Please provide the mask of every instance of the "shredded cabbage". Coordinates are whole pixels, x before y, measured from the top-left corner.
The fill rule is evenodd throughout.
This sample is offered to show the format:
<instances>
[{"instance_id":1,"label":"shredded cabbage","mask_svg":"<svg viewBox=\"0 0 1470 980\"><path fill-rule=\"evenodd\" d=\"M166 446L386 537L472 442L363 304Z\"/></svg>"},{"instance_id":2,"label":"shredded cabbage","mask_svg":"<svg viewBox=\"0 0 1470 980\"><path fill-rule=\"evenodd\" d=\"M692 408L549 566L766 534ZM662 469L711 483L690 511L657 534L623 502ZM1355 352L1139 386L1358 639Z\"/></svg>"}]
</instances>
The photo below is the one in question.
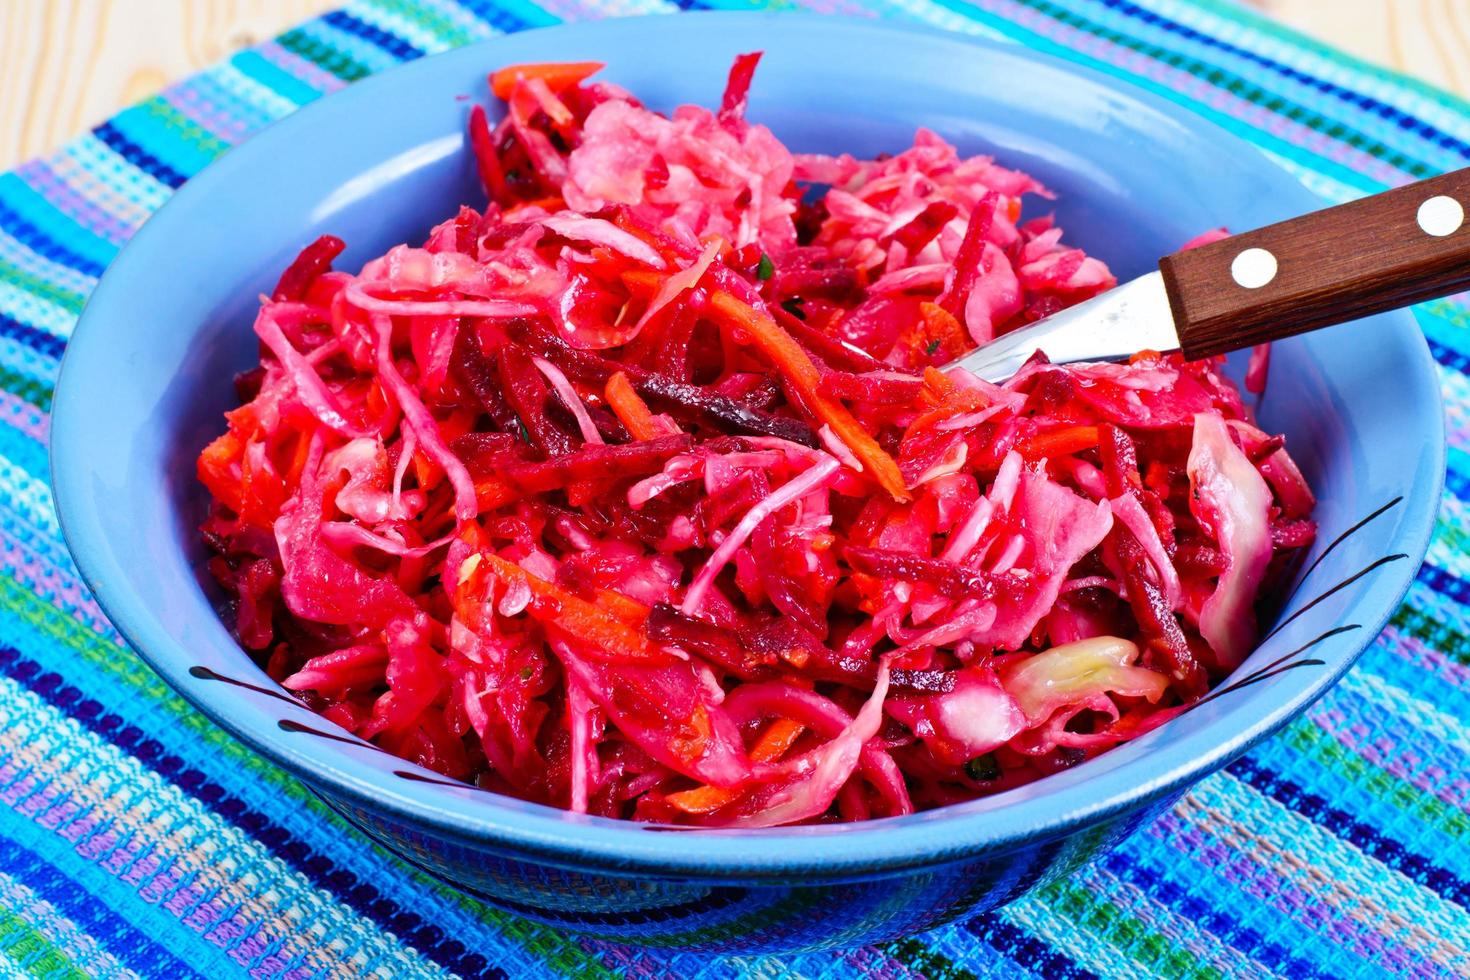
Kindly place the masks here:
<instances>
[{"instance_id":1,"label":"shredded cabbage","mask_svg":"<svg viewBox=\"0 0 1470 980\"><path fill-rule=\"evenodd\" d=\"M693 826L761 827L903 814L1016 787L1167 722L1242 660L1255 640L1255 606L1312 540L1314 496L1281 437L1260 430L1218 363L1142 353L1129 364L1055 366L1036 358L1003 386L936 369L978 344L1112 286L1106 265L1067 243L1050 217L1022 219L1023 205L1051 195L1034 180L920 130L911 146L883 159L797 155L744 115L758 54L737 58L721 107L654 112L617 87L590 80L595 64L519 66L492 79L508 110L494 127L482 106L470 112L470 142L489 200L443 220L419 247L399 245L355 272L331 269L345 244L328 236L308 246L260 307L260 365L236 380L242 402L197 462L213 506L202 531L242 645L303 703L389 752L499 793L596 815Z\"/></svg>"}]
</instances>

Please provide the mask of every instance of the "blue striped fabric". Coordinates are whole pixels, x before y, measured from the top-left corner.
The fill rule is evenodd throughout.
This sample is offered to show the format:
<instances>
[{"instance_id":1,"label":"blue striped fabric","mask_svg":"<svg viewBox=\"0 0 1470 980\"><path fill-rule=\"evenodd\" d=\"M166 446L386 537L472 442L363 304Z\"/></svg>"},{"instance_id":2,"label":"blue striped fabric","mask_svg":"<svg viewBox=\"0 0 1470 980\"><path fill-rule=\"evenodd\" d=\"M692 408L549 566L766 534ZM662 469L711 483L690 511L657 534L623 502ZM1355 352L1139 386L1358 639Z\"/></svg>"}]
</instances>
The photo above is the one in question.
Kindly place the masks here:
<instances>
[{"instance_id":1,"label":"blue striped fabric","mask_svg":"<svg viewBox=\"0 0 1470 980\"><path fill-rule=\"evenodd\" d=\"M1004 910L880 947L789 957L711 958L576 939L488 908L413 870L358 835L291 778L256 758L181 702L127 650L90 597L62 545L46 482L47 415L59 358L85 297L126 238L179 186L227 147L302 104L393 64L497 34L586 17L767 5L734 0L360 0L229 59L0 178L0 971L42 976L745 976L1041 977L1470 976L1470 530L1470 306L1450 299L1417 310L1443 383L1451 454L1444 506L1429 558L1401 609L1358 667L1301 720L1200 786L1136 836L1067 881L1049 884ZM1296 36L1224 0L806 0L770 5L910 20L1046 50L1155 90L1254 142L1316 192L1338 201L1470 163L1470 106Z\"/></svg>"}]
</instances>

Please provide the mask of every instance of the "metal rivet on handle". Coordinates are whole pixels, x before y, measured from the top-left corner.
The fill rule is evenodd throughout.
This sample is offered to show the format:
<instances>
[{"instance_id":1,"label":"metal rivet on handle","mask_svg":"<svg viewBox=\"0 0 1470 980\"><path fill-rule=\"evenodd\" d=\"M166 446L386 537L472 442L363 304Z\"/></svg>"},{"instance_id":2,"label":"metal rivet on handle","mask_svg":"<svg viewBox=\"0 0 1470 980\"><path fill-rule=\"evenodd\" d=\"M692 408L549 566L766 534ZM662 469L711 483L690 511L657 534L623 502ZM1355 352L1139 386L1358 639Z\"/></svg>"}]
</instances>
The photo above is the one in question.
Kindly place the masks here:
<instances>
[{"instance_id":1,"label":"metal rivet on handle","mask_svg":"<svg viewBox=\"0 0 1470 980\"><path fill-rule=\"evenodd\" d=\"M1437 196L1424 201L1418 209L1417 218L1420 228L1427 234L1438 237L1446 237L1460 229L1464 222L1465 214L1463 206L1453 198L1446 196Z\"/></svg>"},{"instance_id":2,"label":"metal rivet on handle","mask_svg":"<svg viewBox=\"0 0 1470 980\"><path fill-rule=\"evenodd\" d=\"M1232 262L1231 273L1238 285L1248 289L1255 289L1265 286L1273 280L1278 270L1277 258L1270 252L1262 248L1249 248L1238 254Z\"/></svg>"}]
</instances>

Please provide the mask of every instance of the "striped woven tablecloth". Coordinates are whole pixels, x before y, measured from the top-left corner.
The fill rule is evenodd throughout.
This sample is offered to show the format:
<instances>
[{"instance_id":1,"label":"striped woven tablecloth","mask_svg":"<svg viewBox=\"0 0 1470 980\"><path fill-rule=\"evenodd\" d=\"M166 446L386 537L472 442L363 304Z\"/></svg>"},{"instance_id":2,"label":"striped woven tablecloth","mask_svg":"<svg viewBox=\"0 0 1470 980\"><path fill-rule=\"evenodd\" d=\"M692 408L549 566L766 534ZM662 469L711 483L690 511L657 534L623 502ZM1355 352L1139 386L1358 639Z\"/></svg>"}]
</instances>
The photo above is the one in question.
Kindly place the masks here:
<instances>
[{"instance_id":1,"label":"striped woven tablecloth","mask_svg":"<svg viewBox=\"0 0 1470 980\"><path fill-rule=\"evenodd\" d=\"M885 947L811 956L711 959L580 941L492 910L432 882L368 843L291 779L238 745L174 696L122 643L89 596L62 545L47 485L48 413L58 360L86 295L126 238L186 180L232 144L302 104L396 63L502 32L588 17L676 10L662 0L363 0L237 55L102 124L50 156L0 176L0 973L160 977L305 976L898 976L1470 976L1470 454L1470 306L1447 300L1417 310L1438 365L1447 407L1450 471L1436 537L1409 597L1357 668L1301 720L1186 796L1171 812L1092 866L1003 910ZM1360 64L1218 0L808 0L821 12L900 18L1012 41L1099 68L1175 100L1255 143L1319 194L1338 201L1470 163L1470 105L1415 82ZM742 0L677 0L677 6L746 7Z\"/></svg>"}]
</instances>

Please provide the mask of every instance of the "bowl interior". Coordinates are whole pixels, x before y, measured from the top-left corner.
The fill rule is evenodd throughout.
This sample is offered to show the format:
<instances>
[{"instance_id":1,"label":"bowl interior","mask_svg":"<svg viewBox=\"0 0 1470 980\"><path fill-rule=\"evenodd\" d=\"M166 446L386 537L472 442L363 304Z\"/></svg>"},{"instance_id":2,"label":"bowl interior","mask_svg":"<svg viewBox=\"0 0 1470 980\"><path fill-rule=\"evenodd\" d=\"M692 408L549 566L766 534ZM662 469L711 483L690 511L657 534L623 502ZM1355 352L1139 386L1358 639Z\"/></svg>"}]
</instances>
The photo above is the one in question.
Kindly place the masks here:
<instances>
[{"instance_id":1,"label":"bowl interior","mask_svg":"<svg viewBox=\"0 0 1470 980\"><path fill-rule=\"evenodd\" d=\"M1283 431L1320 499L1320 562L1288 605L1283 625L1236 675L1241 680L1339 625L1361 625L1310 650L1325 664L1283 672L1199 707L1163 729L1072 770L998 797L876 825L729 834L708 831L699 847L670 834L393 776L416 768L370 749L281 730L282 718L329 730L331 725L281 699L200 678L201 670L272 686L237 647L214 611L195 530L205 510L193 463L235 402L230 377L256 360L251 323L257 300L301 245L328 231L349 242L339 266L354 268L397 242L420 240L432 224L481 198L462 135L469 102L487 100L484 72L501 64L540 60L604 59L607 76L661 109L686 101L716 104L733 54L764 48L749 113L798 151L874 153L904 149L922 124L971 153L986 152L1033 174L1058 193L1056 203L1032 200L1030 214L1054 209L1068 240L1107 260L1121 279L1140 274L1187 239L1212 227L1251 228L1321 204L1255 149L1191 116L1106 78L1016 49L851 22L765 15L703 15L576 25L501 38L388 72L309 107L236 149L188 184L122 253L90 301L66 356L53 425L53 471L63 525L80 567L118 628L163 675L211 716L268 755L327 787L442 832L544 853L550 861L695 873L839 872L929 861L1014 841L1139 802L1220 764L1319 694L1386 620L1426 547L1443 470L1443 439L1435 375L1411 317L1395 314L1279 344L1261 414L1266 429ZM1330 549L1333 538L1397 497L1398 502ZM1353 580L1353 574L1392 554L1408 554Z\"/></svg>"}]
</instances>

